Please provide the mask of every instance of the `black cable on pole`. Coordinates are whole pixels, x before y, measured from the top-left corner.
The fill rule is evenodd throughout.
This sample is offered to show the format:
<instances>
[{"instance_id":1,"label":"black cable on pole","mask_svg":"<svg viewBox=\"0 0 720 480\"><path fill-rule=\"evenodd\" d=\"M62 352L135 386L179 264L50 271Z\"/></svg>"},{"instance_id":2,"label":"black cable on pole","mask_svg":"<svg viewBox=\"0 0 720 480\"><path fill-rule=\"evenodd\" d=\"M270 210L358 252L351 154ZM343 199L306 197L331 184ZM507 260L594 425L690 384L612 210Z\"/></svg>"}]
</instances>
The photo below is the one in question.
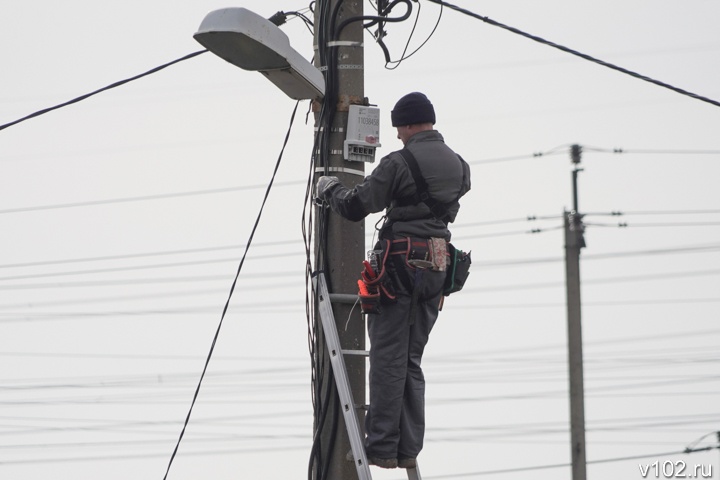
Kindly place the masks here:
<instances>
[{"instance_id":1,"label":"black cable on pole","mask_svg":"<svg viewBox=\"0 0 720 480\"><path fill-rule=\"evenodd\" d=\"M391 70L398 68L403 61L411 57L421 50L429 41L435 33L442 19L444 8L441 4L439 14L435 24L432 30L425 40L412 52L406 55L407 50L411 41L419 20L421 4L418 1L418 12L411 32L408 38L407 42L400 59L398 60L387 62L385 66L386 69ZM388 68L388 64L394 64L394 66ZM382 47L387 53L387 49L382 44ZM383 39L381 37L378 43Z\"/></svg>"},{"instance_id":2,"label":"black cable on pole","mask_svg":"<svg viewBox=\"0 0 720 480\"><path fill-rule=\"evenodd\" d=\"M335 425L339 413L336 408L331 419L329 415L333 389L331 366L325 355L321 330L317 322L315 304L315 293L310 280L313 271L324 270L327 259L327 218L330 212L324 207L314 208L313 196L315 175L320 171L329 176L329 165L330 137L338 96L337 47L331 46L331 42L337 39L336 24L343 0L338 0L333 9L331 0L317 1L315 11L314 9L317 47L317 60L324 74L326 87L320 110L316 116L316 133L313 144L309 169L303 213L303 234L306 252L306 313L308 325L308 344L311 361L311 390L314 419L314 432L308 467L308 478L324 480L328 477L328 469L331 452L327 451L320 436L328 421ZM317 236L314 266L312 256L313 228L317 228Z\"/></svg>"},{"instance_id":3,"label":"black cable on pole","mask_svg":"<svg viewBox=\"0 0 720 480\"><path fill-rule=\"evenodd\" d=\"M107 86L55 106L38 111L19 119L0 126L0 131L25 121L64 107L84 100L92 96L117 87L157 72L170 66L197 56L208 51L206 50L200 50L154 68L146 72L127 79L121 80Z\"/></svg>"},{"instance_id":4,"label":"black cable on pole","mask_svg":"<svg viewBox=\"0 0 720 480\"><path fill-rule=\"evenodd\" d=\"M270 181L268 185L259 211L247 242L244 254L241 259L235 276L230 289L228 297L222 311L221 318L217 328L195 392L183 426L176 444L171 456L163 479L166 480L181 442L183 438L199 393L204 378L215 347L234 291L245 260L261 218L266 203L287 144L289 139L292 127L299 104L299 101L296 103L291 115L289 126Z\"/></svg>"},{"instance_id":5,"label":"black cable on pole","mask_svg":"<svg viewBox=\"0 0 720 480\"><path fill-rule=\"evenodd\" d=\"M720 107L720 102L688 91L624 68L596 58L591 56L531 34L480 15L458 6L449 3L442 0L427 0L433 3L447 7L482 21L488 24L499 27L532 40L552 47L598 64L653 84L660 86L701 101Z\"/></svg>"}]
</instances>

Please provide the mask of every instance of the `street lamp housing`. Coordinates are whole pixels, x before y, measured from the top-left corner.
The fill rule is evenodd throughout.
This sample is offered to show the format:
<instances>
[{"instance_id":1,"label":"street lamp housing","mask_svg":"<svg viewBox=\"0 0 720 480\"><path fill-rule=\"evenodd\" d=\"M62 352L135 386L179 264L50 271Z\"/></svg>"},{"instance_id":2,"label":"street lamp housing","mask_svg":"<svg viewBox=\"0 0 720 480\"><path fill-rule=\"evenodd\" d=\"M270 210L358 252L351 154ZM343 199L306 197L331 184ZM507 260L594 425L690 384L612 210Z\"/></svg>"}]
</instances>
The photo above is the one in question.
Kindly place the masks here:
<instances>
[{"instance_id":1,"label":"street lamp housing","mask_svg":"<svg viewBox=\"0 0 720 480\"><path fill-rule=\"evenodd\" d=\"M226 8L210 12L204 19L193 37L201 44L210 51L232 64L246 70L259 71L291 98L298 100L305 99L319 99L324 96L325 82L321 72L291 47L287 35L271 22L249 10L242 8Z\"/></svg>"}]
</instances>

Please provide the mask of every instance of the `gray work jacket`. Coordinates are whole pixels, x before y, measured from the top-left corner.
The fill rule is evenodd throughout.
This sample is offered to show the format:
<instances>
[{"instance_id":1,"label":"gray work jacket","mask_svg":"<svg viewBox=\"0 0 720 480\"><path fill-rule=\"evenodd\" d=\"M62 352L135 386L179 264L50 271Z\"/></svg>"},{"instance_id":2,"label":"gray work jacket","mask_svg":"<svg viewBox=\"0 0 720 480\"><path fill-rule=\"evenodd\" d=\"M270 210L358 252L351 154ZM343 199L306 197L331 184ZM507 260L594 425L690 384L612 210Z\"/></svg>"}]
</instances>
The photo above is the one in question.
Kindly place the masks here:
<instances>
[{"instance_id":1,"label":"gray work jacket","mask_svg":"<svg viewBox=\"0 0 720 480\"><path fill-rule=\"evenodd\" d=\"M392 152L381 160L371 174L366 177L362 183L350 189L340 184L332 186L327 196L333 210L351 221L359 221L371 213L375 213L387 208L385 224L382 231L382 238L392 239L409 236L424 238L436 237L450 240L450 233L445 222L436 218L423 202L406 206L407 199L416 193L416 186L408 166L398 152ZM422 175L428 185L428 192L435 199L446 204L450 204L450 222L454 221L459 209L459 203L454 202L470 190L470 170L468 164L446 145L442 136L437 130L418 132L408 140L405 146L415 157Z\"/></svg>"}]
</instances>

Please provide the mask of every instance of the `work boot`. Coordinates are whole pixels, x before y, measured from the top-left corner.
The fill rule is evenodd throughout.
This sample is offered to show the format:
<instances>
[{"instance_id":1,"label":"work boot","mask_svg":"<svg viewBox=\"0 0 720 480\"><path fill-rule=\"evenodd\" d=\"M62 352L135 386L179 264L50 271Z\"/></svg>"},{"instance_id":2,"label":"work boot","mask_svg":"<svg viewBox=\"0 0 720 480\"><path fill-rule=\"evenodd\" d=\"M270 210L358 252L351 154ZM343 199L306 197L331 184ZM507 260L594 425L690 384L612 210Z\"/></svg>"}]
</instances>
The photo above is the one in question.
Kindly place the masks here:
<instances>
[{"instance_id":1,"label":"work boot","mask_svg":"<svg viewBox=\"0 0 720 480\"><path fill-rule=\"evenodd\" d=\"M368 456L367 458L369 465L375 465L381 468L389 469L393 469L398 467L398 460L394 458L390 459L384 459L372 456ZM349 461L354 462L354 456L352 450L349 450L346 455L346 460ZM403 468L408 468L407 466Z\"/></svg>"},{"instance_id":2,"label":"work boot","mask_svg":"<svg viewBox=\"0 0 720 480\"><path fill-rule=\"evenodd\" d=\"M406 469L415 468L417 467L417 463L416 458L410 457L399 457L397 460L398 467Z\"/></svg>"},{"instance_id":3,"label":"work boot","mask_svg":"<svg viewBox=\"0 0 720 480\"><path fill-rule=\"evenodd\" d=\"M384 459L372 456L368 456L368 461L370 465L375 465L381 468L389 469L393 469L398 467L398 460L394 458L390 459Z\"/></svg>"}]
</instances>

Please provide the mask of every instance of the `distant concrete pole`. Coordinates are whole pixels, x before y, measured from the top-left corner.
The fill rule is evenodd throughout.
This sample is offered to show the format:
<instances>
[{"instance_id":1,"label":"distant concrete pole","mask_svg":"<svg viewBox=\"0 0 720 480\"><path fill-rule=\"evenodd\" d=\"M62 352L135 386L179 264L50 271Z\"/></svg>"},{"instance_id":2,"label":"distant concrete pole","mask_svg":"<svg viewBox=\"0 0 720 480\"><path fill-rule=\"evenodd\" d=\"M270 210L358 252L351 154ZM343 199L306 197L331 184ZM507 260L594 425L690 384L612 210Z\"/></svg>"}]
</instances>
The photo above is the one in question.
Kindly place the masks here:
<instances>
[{"instance_id":1,"label":"distant concrete pole","mask_svg":"<svg viewBox=\"0 0 720 480\"><path fill-rule=\"evenodd\" d=\"M337 176L344 185L350 187L361 182L364 176L364 162L346 162L343 157L343 145L346 135L349 104L364 104L364 51L362 45L363 35L362 20L348 24L341 32L332 48L338 65L338 89L337 104L328 106L336 110L329 141L329 152L325 152L328 159L329 175ZM328 220L327 237L323 240L316 235L316 253L319 242L323 242L327 252L325 272L331 294L356 294L358 290L357 283L366 251L364 222L350 222L331 212ZM358 476L355 464L345 458L350 446L342 412L335 408L335 397L330 401L328 418L320 435L324 461L330 455L325 478L332 480L356 480ZM334 302L333 310L342 349L365 350L365 324L358 305ZM365 404L365 357L352 355L345 358L349 382L355 404ZM344 2L337 0L320 0L316 2L315 35L317 43L319 25L317 12L329 3L329 11L333 12L338 4L342 3L339 10L336 25L340 25L346 19L363 16L363 1ZM327 361L324 384L335 386ZM337 170L343 168L357 173L348 173ZM359 420L362 427L364 418L361 414ZM319 171L314 178L323 174ZM326 348L324 343L318 348Z\"/></svg>"},{"instance_id":2,"label":"distant concrete pole","mask_svg":"<svg viewBox=\"0 0 720 480\"><path fill-rule=\"evenodd\" d=\"M585 416L584 411L584 377L582 343L580 274L580 251L585 246L582 216L578 212L577 175L583 169L577 168L581 158L581 147L574 144L571 148L571 159L575 166L572 173L573 187L573 211L564 213L565 227L567 318L570 407L572 475L572 480L586 480Z\"/></svg>"}]
</instances>

